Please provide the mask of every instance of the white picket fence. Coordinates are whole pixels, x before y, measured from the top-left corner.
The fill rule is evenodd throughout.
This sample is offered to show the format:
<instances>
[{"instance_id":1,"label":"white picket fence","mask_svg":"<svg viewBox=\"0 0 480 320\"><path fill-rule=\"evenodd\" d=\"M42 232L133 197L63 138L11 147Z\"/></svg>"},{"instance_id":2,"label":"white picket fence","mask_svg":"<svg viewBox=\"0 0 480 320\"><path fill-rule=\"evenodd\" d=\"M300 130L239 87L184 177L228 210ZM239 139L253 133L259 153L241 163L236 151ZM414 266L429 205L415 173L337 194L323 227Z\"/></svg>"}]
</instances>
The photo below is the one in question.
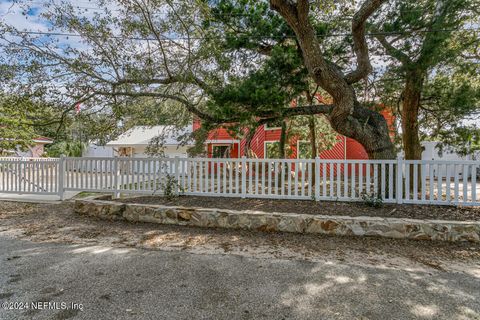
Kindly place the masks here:
<instances>
[{"instance_id":1,"label":"white picket fence","mask_svg":"<svg viewBox=\"0 0 480 320\"><path fill-rule=\"evenodd\" d=\"M0 157L0 193L19 193L58 194L63 193L59 187L58 181L61 176L59 173L59 165L61 160L57 158L24 158Z\"/></svg>"},{"instance_id":2,"label":"white picket fence","mask_svg":"<svg viewBox=\"0 0 480 320\"><path fill-rule=\"evenodd\" d=\"M155 158L65 158L55 159L42 159L0 158L0 193L25 193L56 194L63 196L64 191L83 191L134 194L162 194L169 177L179 192L190 195L255 198L306 199L344 201L361 201L364 194L379 198L388 203L480 205L477 195L480 191L480 186L477 182L480 165L480 161L422 161L390 160L337 160L309 159L267 159Z\"/></svg>"}]
</instances>

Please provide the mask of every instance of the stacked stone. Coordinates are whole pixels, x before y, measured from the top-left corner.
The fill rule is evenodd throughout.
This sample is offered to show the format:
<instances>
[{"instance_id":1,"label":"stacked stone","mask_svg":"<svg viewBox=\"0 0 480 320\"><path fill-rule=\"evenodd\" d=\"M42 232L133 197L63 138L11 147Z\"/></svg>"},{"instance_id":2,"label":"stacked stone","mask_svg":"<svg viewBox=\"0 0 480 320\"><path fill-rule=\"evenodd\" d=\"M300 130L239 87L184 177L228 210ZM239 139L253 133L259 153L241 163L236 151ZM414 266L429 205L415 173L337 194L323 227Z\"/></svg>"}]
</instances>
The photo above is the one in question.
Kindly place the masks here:
<instances>
[{"instance_id":1,"label":"stacked stone","mask_svg":"<svg viewBox=\"0 0 480 320\"><path fill-rule=\"evenodd\" d=\"M82 214L110 220L125 220L135 222L142 222L199 227L213 227L235 229L254 230L268 232L282 232L358 236L372 236L426 240L462 241L480 242L480 222L405 219L397 218L363 217L335 216L260 212L247 210L243 211L224 210L209 208L193 208L164 206L160 205L126 204L112 201L98 200L76 200L75 205L75 212Z\"/></svg>"}]
</instances>

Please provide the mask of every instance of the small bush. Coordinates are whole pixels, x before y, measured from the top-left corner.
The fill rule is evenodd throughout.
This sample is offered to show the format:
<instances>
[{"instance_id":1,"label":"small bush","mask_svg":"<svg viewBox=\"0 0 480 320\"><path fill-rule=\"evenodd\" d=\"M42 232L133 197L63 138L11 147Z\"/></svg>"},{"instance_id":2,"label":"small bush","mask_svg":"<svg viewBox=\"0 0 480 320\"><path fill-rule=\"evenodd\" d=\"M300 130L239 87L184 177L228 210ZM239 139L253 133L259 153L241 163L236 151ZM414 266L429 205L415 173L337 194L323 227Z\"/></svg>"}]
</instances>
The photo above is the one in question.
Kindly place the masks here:
<instances>
[{"instance_id":1,"label":"small bush","mask_svg":"<svg viewBox=\"0 0 480 320\"><path fill-rule=\"evenodd\" d=\"M362 198L365 204L371 207L376 208L380 208L383 204L383 200L380 195L379 197L377 194L373 193L368 194L364 192L363 194L362 192Z\"/></svg>"},{"instance_id":2,"label":"small bush","mask_svg":"<svg viewBox=\"0 0 480 320\"><path fill-rule=\"evenodd\" d=\"M179 184L177 179L173 175L167 174L165 178L165 181L162 182L162 186L163 194L168 200L172 200L177 197L182 193L184 192L184 189Z\"/></svg>"}]
</instances>

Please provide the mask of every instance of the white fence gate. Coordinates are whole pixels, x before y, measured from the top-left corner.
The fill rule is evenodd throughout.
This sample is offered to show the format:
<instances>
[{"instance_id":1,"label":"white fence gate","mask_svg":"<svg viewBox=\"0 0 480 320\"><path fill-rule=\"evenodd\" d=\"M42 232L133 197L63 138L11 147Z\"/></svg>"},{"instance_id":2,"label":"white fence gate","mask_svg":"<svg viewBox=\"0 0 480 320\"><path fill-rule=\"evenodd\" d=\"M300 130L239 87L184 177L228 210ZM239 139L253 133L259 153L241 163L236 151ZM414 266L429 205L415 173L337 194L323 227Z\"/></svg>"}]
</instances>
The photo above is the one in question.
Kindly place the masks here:
<instances>
[{"instance_id":1,"label":"white fence gate","mask_svg":"<svg viewBox=\"0 0 480 320\"><path fill-rule=\"evenodd\" d=\"M56 158L19 158L5 157L0 159L0 193L20 193L24 194L28 193L43 194L60 194L62 188L59 184L62 174L60 170L60 159Z\"/></svg>"},{"instance_id":2,"label":"white fence gate","mask_svg":"<svg viewBox=\"0 0 480 320\"><path fill-rule=\"evenodd\" d=\"M381 198L388 203L441 204L480 205L477 195L480 191L480 187L477 183L480 161L421 161L393 160L335 160L309 159L262 159L158 158L75 158L41 159L0 158L0 192L54 194L62 196L65 191L82 191L145 194L162 194L167 178L174 179L179 190L188 195L201 195L235 197L330 200L341 201L361 201L364 194Z\"/></svg>"}]
</instances>

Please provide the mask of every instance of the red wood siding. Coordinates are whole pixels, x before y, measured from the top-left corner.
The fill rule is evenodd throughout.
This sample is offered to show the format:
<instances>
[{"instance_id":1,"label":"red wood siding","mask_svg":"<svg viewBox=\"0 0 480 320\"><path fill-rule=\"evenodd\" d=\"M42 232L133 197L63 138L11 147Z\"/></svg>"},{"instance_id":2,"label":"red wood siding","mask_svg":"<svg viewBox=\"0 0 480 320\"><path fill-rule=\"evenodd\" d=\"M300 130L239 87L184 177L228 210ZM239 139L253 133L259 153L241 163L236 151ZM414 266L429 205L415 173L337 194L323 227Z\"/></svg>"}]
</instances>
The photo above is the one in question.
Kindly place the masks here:
<instances>
[{"instance_id":1,"label":"red wood siding","mask_svg":"<svg viewBox=\"0 0 480 320\"><path fill-rule=\"evenodd\" d=\"M322 159L368 159L368 154L360 143L353 139L339 135L337 144L332 149L321 152L319 156ZM257 130L251 141L251 149L258 158L265 158L265 142L275 142L280 140L281 129L265 129L265 126L261 126ZM238 143L234 143L231 150L231 157L236 158L241 157L244 153L246 143L246 139L240 139L237 137L232 137L226 128L218 128L210 132L208 136L208 140L240 140L240 150L238 147ZM393 138L394 132L394 117L389 110L386 109L380 112L385 118ZM289 142L292 153L290 158L297 158L297 140L293 139ZM207 143L207 151L208 157L212 157L212 145L216 144L215 142ZM193 130L197 130L201 125L199 120L195 118L193 125ZM295 107L295 103L292 103L292 107ZM223 144L222 141L217 144Z\"/></svg>"},{"instance_id":2,"label":"red wood siding","mask_svg":"<svg viewBox=\"0 0 480 320\"><path fill-rule=\"evenodd\" d=\"M347 138L347 143L346 154L345 158L348 159L368 159L368 155L365 149L364 148L360 143L353 139L349 138Z\"/></svg>"}]
</instances>

